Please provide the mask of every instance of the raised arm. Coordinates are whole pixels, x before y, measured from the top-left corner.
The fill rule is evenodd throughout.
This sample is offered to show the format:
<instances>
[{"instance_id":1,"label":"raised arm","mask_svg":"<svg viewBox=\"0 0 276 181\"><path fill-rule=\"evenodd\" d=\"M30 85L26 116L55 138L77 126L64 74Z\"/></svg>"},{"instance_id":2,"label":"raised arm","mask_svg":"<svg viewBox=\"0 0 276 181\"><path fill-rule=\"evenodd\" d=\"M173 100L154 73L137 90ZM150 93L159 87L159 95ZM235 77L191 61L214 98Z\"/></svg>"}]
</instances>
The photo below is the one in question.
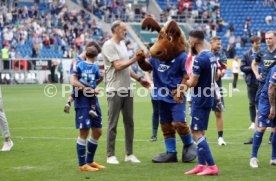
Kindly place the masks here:
<instances>
[{"instance_id":1,"label":"raised arm","mask_svg":"<svg viewBox=\"0 0 276 181\"><path fill-rule=\"evenodd\" d=\"M128 67L139 59L136 58L138 57L134 57L126 61L124 60L116 60L112 63L115 69L118 71L122 70Z\"/></svg>"},{"instance_id":2,"label":"raised arm","mask_svg":"<svg viewBox=\"0 0 276 181\"><path fill-rule=\"evenodd\" d=\"M122 70L128 67L135 62L141 60L141 59L145 59L145 55L143 51L144 50L139 50L135 53L134 57L126 61L117 60L116 59L113 63L114 68L118 71Z\"/></svg>"}]
</instances>

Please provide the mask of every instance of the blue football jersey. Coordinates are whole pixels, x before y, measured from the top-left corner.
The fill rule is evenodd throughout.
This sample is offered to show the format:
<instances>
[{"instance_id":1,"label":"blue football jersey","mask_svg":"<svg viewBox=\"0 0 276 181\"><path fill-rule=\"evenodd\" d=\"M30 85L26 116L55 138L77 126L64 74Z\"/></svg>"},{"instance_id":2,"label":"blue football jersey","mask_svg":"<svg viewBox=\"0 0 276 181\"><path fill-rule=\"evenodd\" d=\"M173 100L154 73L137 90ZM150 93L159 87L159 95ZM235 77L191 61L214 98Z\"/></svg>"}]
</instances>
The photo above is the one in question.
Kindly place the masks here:
<instances>
[{"instance_id":1,"label":"blue football jersey","mask_svg":"<svg viewBox=\"0 0 276 181\"><path fill-rule=\"evenodd\" d=\"M255 61L258 62L261 67L260 74L261 72L262 76L261 82L264 83L265 83L267 76L270 70L276 62L276 50L275 50L272 52L270 52L267 48L264 50L262 50L258 52L256 56Z\"/></svg>"},{"instance_id":2,"label":"blue football jersey","mask_svg":"<svg viewBox=\"0 0 276 181\"><path fill-rule=\"evenodd\" d=\"M101 76L100 73L98 65L94 64L87 63L86 61L81 61L83 62L78 63L76 67L76 69L73 74L78 76L79 83L80 82L86 86L93 88L93 89L96 88L96 81L100 79Z\"/></svg>"},{"instance_id":3,"label":"blue football jersey","mask_svg":"<svg viewBox=\"0 0 276 181\"><path fill-rule=\"evenodd\" d=\"M213 106L214 102L214 86L217 69L217 61L215 56L212 52L208 50L204 50L197 55L194 60L193 71L193 76L199 76L199 79L197 85L193 88L191 89L192 101L192 107L203 108L209 108Z\"/></svg>"},{"instance_id":4,"label":"blue football jersey","mask_svg":"<svg viewBox=\"0 0 276 181\"><path fill-rule=\"evenodd\" d=\"M270 72L268 74L264 87L262 89L260 98L259 102L263 104L264 105L265 105L269 106L270 109L270 106L268 95L269 84L271 83L272 84L276 84L276 65L274 65L273 68L271 68Z\"/></svg>"},{"instance_id":5,"label":"blue football jersey","mask_svg":"<svg viewBox=\"0 0 276 181\"><path fill-rule=\"evenodd\" d=\"M170 103L176 103L173 99L173 97L171 93L171 91L177 88L178 84L180 84L182 80L184 75L187 74L185 67L185 63L187 58L187 54L183 51L180 55L171 61L165 62L154 58L150 58L149 61L153 68L152 72L153 72L154 91L152 95L154 99L161 100Z\"/></svg>"},{"instance_id":6,"label":"blue football jersey","mask_svg":"<svg viewBox=\"0 0 276 181\"><path fill-rule=\"evenodd\" d=\"M77 64L76 69L72 75L76 75L78 77L78 81L80 82L87 87L96 88L96 81L100 79L101 76L100 73L98 65L94 64L87 63L86 61L81 61L81 62ZM91 99L94 97L89 96L85 96L80 90L77 95L74 102L75 104L75 108L81 108L90 107L91 105Z\"/></svg>"}]
</instances>

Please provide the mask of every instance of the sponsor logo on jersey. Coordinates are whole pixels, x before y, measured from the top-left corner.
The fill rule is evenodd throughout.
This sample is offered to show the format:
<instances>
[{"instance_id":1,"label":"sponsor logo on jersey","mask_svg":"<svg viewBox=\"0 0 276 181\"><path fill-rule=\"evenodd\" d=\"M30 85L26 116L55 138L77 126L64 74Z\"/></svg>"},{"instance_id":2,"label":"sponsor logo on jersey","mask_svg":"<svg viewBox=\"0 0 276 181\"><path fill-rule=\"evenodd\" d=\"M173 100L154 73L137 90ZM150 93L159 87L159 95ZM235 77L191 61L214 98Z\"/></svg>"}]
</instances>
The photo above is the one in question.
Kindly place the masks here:
<instances>
[{"instance_id":1,"label":"sponsor logo on jersey","mask_svg":"<svg viewBox=\"0 0 276 181\"><path fill-rule=\"evenodd\" d=\"M166 71L171 67L168 65L160 64L158 68L159 73L160 72L164 72Z\"/></svg>"},{"instance_id":2,"label":"sponsor logo on jersey","mask_svg":"<svg viewBox=\"0 0 276 181\"><path fill-rule=\"evenodd\" d=\"M213 62L217 62L217 58L215 57L210 57L210 62L212 63Z\"/></svg>"},{"instance_id":3,"label":"sponsor logo on jersey","mask_svg":"<svg viewBox=\"0 0 276 181\"><path fill-rule=\"evenodd\" d=\"M274 63L275 60L265 60L264 59L263 64L265 67L269 67L270 65Z\"/></svg>"}]
</instances>

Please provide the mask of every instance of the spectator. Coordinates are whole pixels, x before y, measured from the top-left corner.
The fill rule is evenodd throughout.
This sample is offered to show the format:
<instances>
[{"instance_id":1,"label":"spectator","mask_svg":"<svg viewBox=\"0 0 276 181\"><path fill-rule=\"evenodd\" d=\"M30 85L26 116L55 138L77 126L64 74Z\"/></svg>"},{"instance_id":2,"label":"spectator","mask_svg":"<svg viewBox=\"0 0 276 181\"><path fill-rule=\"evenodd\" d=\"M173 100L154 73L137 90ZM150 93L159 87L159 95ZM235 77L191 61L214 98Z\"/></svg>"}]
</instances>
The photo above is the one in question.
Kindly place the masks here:
<instances>
[{"instance_id":1,"label":"spectator","mask_svg":"<svg viewBox=\"0 0 276 181\"><path fill-rule=\"evenodd\" d=\"M7 69L6 70L10 68L9 54L9 50L7 45L4 45L4 46L1 51L2 58L3 64L3 69Z\"/></svg>"},{"instance_id":2,"label":"spectator","mask_svg":"<svg viewBox=\"0 0 276 181\"><path fill-rule=\"evenodd\" d=\"M258 82L252 70L251 66L253 59L255 59L256 56L258 51L260 50L261 38L257 36L258 37L251 37L251 40L252 48L251 48L243 54L243 56L241 60L240 70L245 74L244 78L247 86L247 91L249 102L250 122L251 123L249 129L254 130L255 128L255 122L257 106L256 101L256 95L258 88ZM252 139L248 140L250 141L245 142L245 144L252 144Z\"/></svg>"},{"instance_id":3,"label":"spectator","mask_svg":"<svg viewBox=\"0 0 276 181\"><path fill-rule=\"evenodd\" d=\"M232 67L233 81L232 83L233 87L234 92L235 91L239 91L239 89L237 89L237 84L239 72L239 68L238 57L235 57L232 63Z\"/></svg>"},{"instance_id":4,"label":"spectator","mask_svg":"<svg viewBox=\"0 0 276 181\"><path fill-rule=\"evenodd\" d=\"M64 69L63 71L63 65L61 60L58 65L57 70L60 76L59 79L59 83L61 83L62 85L63 81L63 73Z\"/></svg>"},{"instance_id":5,"label":"spectator","mask_svg":"<svg viewBox=\"0 0 276 181\"><path fill-rule=\"evenodd\" d=\"M228 58L234 58L236 54L235 45L236 44L231 43L233 44L229 44L227 48L227 52Z\"/></svg>"},{"instance_id":6,"label":"spectator","mask_svg":"<svg viewBox=\"0 0 276 181\"><path fill-rule=\"evenodd\" d=\"M265 17L265 21L267 25L268 25L272 24L273 20L272 16L270 15L269 15Z\"/></svg>"}]
</instances>

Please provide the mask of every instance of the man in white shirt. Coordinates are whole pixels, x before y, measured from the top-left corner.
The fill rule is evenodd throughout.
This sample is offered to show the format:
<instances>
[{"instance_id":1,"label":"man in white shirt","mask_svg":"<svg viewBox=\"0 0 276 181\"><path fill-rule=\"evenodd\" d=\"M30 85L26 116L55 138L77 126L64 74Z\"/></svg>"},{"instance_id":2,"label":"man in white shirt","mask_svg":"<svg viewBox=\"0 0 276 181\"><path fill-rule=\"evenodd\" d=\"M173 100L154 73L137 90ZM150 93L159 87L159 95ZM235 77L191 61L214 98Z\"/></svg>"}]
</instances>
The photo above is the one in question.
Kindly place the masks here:
<instances>
[{"instance_id":1,"label":"man in white shirt","mask_svg":"<svg viewBox=\"0 0 276 181\"><path fill-rule=\"evenodd\" d=\"M117 130L117 126L120 113L122 111L124 125L125 131L125 138L126 152L125 161L135 163L141 163L140 162L133 153L134 122L133 121L133 91L131 87L131 77L139 82L142 86L147 87L151 85L144 79L130 70L130 66L139 59L144 57L144 53L136 53L130 60L128 55L127 48L124 41L127 32L126 28L126 24L120 21L115 21L112 25L111 29L112 33L112 38L104 43L102 49L102 53L104 61L105 73L106 88L108 105L108 117L107 140L107 163L112 164L120 164L115 155L115 143Z\"/></svg>"}]
</instances>

